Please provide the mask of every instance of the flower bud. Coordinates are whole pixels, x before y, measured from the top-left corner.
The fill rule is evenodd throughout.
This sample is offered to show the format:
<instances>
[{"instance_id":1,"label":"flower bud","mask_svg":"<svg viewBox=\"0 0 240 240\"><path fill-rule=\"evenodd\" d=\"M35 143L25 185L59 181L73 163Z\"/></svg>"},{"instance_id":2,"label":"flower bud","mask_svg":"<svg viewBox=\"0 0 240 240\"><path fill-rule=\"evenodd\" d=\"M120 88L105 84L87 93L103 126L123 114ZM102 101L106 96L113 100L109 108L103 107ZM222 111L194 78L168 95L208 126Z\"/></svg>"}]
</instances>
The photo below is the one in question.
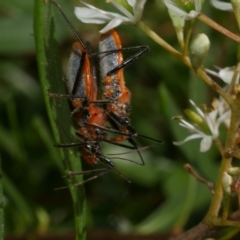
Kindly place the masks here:
<instances>
[{"instance_id":1,"label":"flower bud","mask_svg":"<svg viewBox=\"0 0 240 240\"><path fill-rule=\"evenodd\" d=\"M184 109L184 112L188 117L190 119L195 123L198 124L198 125L203 123L203 119L195 112L189 109Z\"/></svg>"},{"instance_id":2,"label":"flower bud","mask_svg":"<svg viewBox=\"0 0 240 240\"><path fill-rule=\"evenodd\" d=\"M210 133L209 129L207 125L199 114L189 109L184 109L184 112L190 120L199 126L206 134L210 134Z\"/></svg>"},{"instance_id":3,"label":"flower bud","mask_svg":"<svg viewBox=\"0 0 240 240\"><path fill-rule=\"evenodd\" d=\"M203 64L208 53L209 48L210 46L210 42L208 38L205 34L198 34L193 40L190 46L190 57L191 63L193 68L196 69L200 68Z\"/></svg>"},{"instance_id":4,"label":"flower bud","mask_svg":"<svg viewBox=\"0 0 240 240\"><path fill-rule=\"evenodd\" d=\"M228 169L227 172L229 175L234 176L238 176L240 173L240 168L238 167L232 167Z\"/></svg>"},{"instance_id":5,"label":"flower bud","mask_svg":"<svg viewBox=\"0 0 240 240\"><path fill-rule=\"evenodd\" d=\"M231 195L231 191L232 177L226 172L223 173L222 184L223 190L226 195Z\"/></svg>"}]
</instances>

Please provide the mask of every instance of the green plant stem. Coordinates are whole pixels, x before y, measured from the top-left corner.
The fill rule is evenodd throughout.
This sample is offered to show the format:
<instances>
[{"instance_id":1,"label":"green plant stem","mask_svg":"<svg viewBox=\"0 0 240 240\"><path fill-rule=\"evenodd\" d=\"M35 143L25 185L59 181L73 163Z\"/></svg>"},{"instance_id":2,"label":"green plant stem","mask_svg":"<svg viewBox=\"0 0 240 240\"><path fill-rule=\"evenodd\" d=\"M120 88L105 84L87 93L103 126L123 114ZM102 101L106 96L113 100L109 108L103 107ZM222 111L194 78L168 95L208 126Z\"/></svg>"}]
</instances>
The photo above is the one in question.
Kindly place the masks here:
<instances>
[{"instance_id":1,"label":"green plant stem","mask_svg":"<svg viewBox=\"0 0 240 240\"><path fill-rule=\"evenodd\" d=\"M231 1L232 3L233 8L236 19L238 25L239 31L240 29L240 14L239 9L240 5L239 7L239 2L235 1Z\"/></svg>"},{"instance_id":2,"label":"green plant stem","mask_svg":"<svg viewBox=\"0 0 240 240\"><path fill-rule=\"evenodd\" d=\"M230 205L231 196L228 195L224 197L223 202L223 208L222 219L225 221L228 217L229 213L229 209Z\"/></svg>"},{"instance_id":3,"label":"green plant stem","mask_svg":"<svg viewBox=\"0 0 240 240\"><path fill-rule=\"evenodd\" d=\"M224 35L235 41L239 43L240 41L240 37L223 27L215 22L211 19L209 18L205 15L201 13L202 14L200 14L196 17L207 25L211 27Z\"/></svg>"},{"instance_id":4,"label":"green plant stem","mask_svg":"<svg viewBox=\"0 0 240 240\"><path fill-rule=\"evenodd\" d=\"M221 163L217 180L216 184L215 193L213 196L210 206L209 210L204 220L207 223L213 223L213 219L218 216L221 205L222 199L223 198L222 181L224 172L226 172L231 165L232 158L230 157L223 157ZM235 139L235 135L238 129L238 127L240 116L240 110L239 112L240 106L240 93L238 93L235 100L234 100L233 104L231 104L232 113L231 118L230 125L226 141L225 147L226 151L228 149L233 149L234 147Z\"/></svg>"},{"instance_id":5,"label":"green plant stem","mask_svg":"<svg viewBox=\"0 0 240 240\"><path fill-rule=\"evenodd\" d=\"M171 54L179 59L183 58L182 57L182 54L175 49L165 41L161 38L144 23L145 22L139 21L136 26L144 32L157 43L161 46L167 51Z\"/></svg>"},{"instance_id":6,"label":"green plant stem","mask_svg":"<svg viewBox=\"0 0 240 240\"><path fill-rule=\"evenodd\" d=\"M223 90L219 85L208 76L203 68L199 68L201 69L196 70L196 75L200 77L204 82L216 92L223 97L228 104L231 105L233 101L230 95Z\"/></svg>"},{"instance_id":7,"label":"green plant stem","mask_svg":"<svg viewBox=\"0 0 240 240\"><path fill-rule=\"evenodd\" d=\"M230 167L231 159L232 158L226 159L223 158L222 161L220 168L219 173L216 184L215 190L215 194L213 195L209 210L204 220L207 224L212 224L212 219L215 217L217 217L220 209L223 193L222 187L222 183L223 173Z\"/></svg>"},{"instance_id":8,"label":"green plant stem","mask_svg":"<svg viewBox=\"0 0 240 240\"><path fill-rule=\"evenodd\" d=\"M216 145L221 155L222 157L224 153L224 148L222 144L222 143L219 138L218 138L214 140L215 145Z\"/></svg>"},{"instance_id":9,"label":"green plant stem","mask_svg":"<svg viewBox=\"0 0 240 240\"><path fill-rule=\"evenodd\" d=\"M239 221L223 220L220 218L214 218L213 217L212 222L214 225L215 226L221 226L219 227L224 226L235 227L239 229L240 227L240 223Z\"/></svg>"},{"instance_id":10,"label":"green plant stem","mask_svg":"<svg viewBox=\"0 0 240 240\"><path fill-rule=\"evenodd\" d=\"M64 93L64 86L62 80L61 60L59 55L58 44L54 36L55 30L55 25L52 11L50 3L46 3L42 0L35 0L34 29L37 53L37 58L39 74L45 102L54 137L56 143L62 143L66 142L66 136L69 142L73 142L76 141L75 136L71 130L73 124L70 116L70 112L67 101L58 102L61 100L55 98L51 98L48 96L48 92L59 93ZM75 220L75 234L77 240L84 240L86 235L86 205L84 188L81 184L75 187L72 186L82 181L82 176L75 176L67 179L69 188L72 198ZM62 162L65 168L66 174L70 171L77 172L81 172L82 170L78 152L73 149L63 148L59 150Z\"/></svg>"}]
</instances>

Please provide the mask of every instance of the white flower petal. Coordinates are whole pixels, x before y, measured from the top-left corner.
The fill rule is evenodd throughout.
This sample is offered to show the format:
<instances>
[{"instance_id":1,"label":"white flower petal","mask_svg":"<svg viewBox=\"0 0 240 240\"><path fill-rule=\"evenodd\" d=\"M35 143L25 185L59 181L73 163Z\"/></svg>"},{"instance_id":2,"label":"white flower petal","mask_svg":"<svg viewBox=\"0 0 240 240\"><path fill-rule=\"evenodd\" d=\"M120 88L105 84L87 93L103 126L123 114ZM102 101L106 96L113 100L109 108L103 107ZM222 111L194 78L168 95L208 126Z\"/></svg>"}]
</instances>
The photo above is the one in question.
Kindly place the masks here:
<instances>
[{"instance_id":1,"label":"white flower petal","mask_svg":"<svg viewBox=\"0 0 240 240\"><path fill-rule=\"evenodd\" d=\"M195 9L199 14L201 12L202 6L202 1L200 0L195 0Z\"/></svg>"},{"instance_id":2,"label":"white flower petal","mask_svg":"<svg viewBox=\"0 0 240 240\"><path fill-rule=\"evenodd\" d=\"M172 1L168 1L164 0L164 2L168 9L172 10L172 11L177 13L179 17L187 17L188 14L184 11L175 5Z\"/></svg>"},{"instance_id":3,"label":"white flower petal","mask_svg":"<svg viewBox=\"0 0 240 240\"><path fill-rule=\"evenodd\" d=\"M131 7L134 7L137 4L138 1L137 0L127 0L128 3ZM140 1L140 0L139 1Z\"/></svg>"},{"instance_id":4,"label":"white flower petal","mask_svg":"<svg viewBox=\"0 0 240 240\"><path fill-rule=\"evenodd\" d=\"M218 136L218 130L216 133L215 125L215 121L212 121L209 116L210 115L206 115L205 119L204 119L211 133L211 135L215 137Z\"/></svg>"},{"instance_id":5,"label":"white flower petal","mask_svg":"<svg viewBox=\"0 0 240 240\"><path fill-rule=\"evenodd\" d=\"M130 5L133 7L134 19L135 17L135 22L137 22L141 19L145 3L146 3L146 0L139 0L137 1L131 1L133 2L137 2L133 5Z\"/></svg>"},{"instance_id":6,"label":"white flower petal","mask_svg":"<svg viewBox=\"0 0 240 240\"><path fill-rule=\"evenodd\" d=\"M123 20L119 18L114 18L116 19L112 19L104 28L99 31L101 34L105 33L111 29L112 29L120 25L123 21Z\"/></svg>"},{"instance_id":7,"label":"white flower petal","mask_svg":"<svg viewBox=\"0 0 240 240\"><path fill-rule=\"evenodd\" d=\"M215 122L218 112L218 109L216 109L208 113L208 115L211 121L214 122Z\"/></svg>"},{"instance_id":8,"label":"white flower petal","mask_svg":"<svg viewBox=\"0 0 240 240\"><path fill-rule=\"evenodd\" d=\"M227 111L220 116L216 122L216 123L217 128L220 124L224 122L228 119L230 120L231 112L229 109L228 111Z\"/></svg>"},{"instance_id":9,"label":"white flower petal","mask_svg":"<svg viewBox=\"0 0 240 240\"><path fill-rule=\"evenodd\" d=\"M224 68L219 71L219 75L220 77L225 83L230 84L231 81L236 67L234 66L232 67L228 67Z\"/></svg>"},{"instance_id":10,"label":"white flower petal","mask_svg":"<svg viewBox=\"0 0 240 240\"><path fill-rule=\"evenodd\" d=\"M214 76L219 77L219 74L216 72L212 70L208 69L206 69L206 72Z\"/></svg>"},{"instance_id":11,"label":"white flower petal","mask_svg":"<svg viewBox=\"0 0 240 240\"><path fill-rule=\"evenodd\" d=\"M194 107L197 111L197 112L200 116L201 117L204 119L205 117L205 115L201 109L197 107L195 103L190 99L189 101Z\"/></svg>"},{"instance_id":12,"label":"white flower petal","mask_svg":"<svg viewBox=\"0 0 240 240\"><path fill-rule=\"evenodd\" d=\"M211 147L212 141L218 137L219 135L219 127L221 123L225 123L226 127L230 120L231 112L230 108L229 107L221 97L217 102L216 99L213 105L214 105L215 110L212 111L208 113L203 113L196 105L192 100L189 100L198 113L202 118L210 131L211 132L207 135L200 125L194 126L196 125L191 124L183 119L180 119L180 121L179 125L191 131L193 133L181 142L174 142L175 145L181 145L190 140L198 138L202 138L200 145L200 152L206 152Z\"/></svg>"},{"instance_id":13,"label":"white flower petal","mask_svg":"<svg viewBox=\"0 0 240 240\"><path fill-rule=\"evenodd\" d=\"M115 8L116 8L120 11L128 18L134 20L134 16L126 9L121 5L113 0L111 2L111 4L115 6Z\"/></svg>"},{"instance_id":14,"label":"white flower petal","mask_svg":"<svg viewBox=\"0 0 240 240\"><path fill-rule=\"evenodd\" d=\"M202 140L200 144L200 152L206 152L211 147L212 141L212 137L210 136L205 136Z\"/></svg>"},{"instance_id":15,"label":"white flower petal","mask_svg":"<svg viewBox=\"0 0 240 240\"><path fill-rule=\"evenodd\" d=\"M80 20L85 23L92 23L99 24L108 23L100 32L100 33L104 33L112 28L113 28L119 25L124 22L129 24L130 23L134 24L138 22L141 18L144 6L146 0L128 0L129 5L133 7L133 11L134 15L114 0L110 1L118 10L124 14L125 15L123 15L117 13L104 11L93 6L82 1L81 2L87 7L76 7L75 10L75 14L79 20Z\"/></svg>"},{"instance_id":16,"label":"white flower petal","mask_svg":"<svg viewBox=\"0 0 240 240\"><path fill-rule=\"evenodd\" d=\"M181 119L179 125L191 131L192 132L194 132L204 136L206 134L204 133L195 126L191 124L183 119Z\"/></svg>"},{"instance_id":17,"label":"white flower petal","mask_svg":"<svg viewBox=\"0 0 240 240\"><path fill-rule=\"evenodd\" d=\"M192 10L192 11L189 12L187 16L187 17L184 18L187 20L189 20L197 17L200 13L200 12Z\"/></svg>"},{"instance_id":18,"label":"white flower petal","mask_svg":"<svg viewBox=\"0 0 240 240\"><path fill-rule=\"evenodd\" d=\"M194 130L195 128L195 126L194 126L188 122L183 119L181 119L179 125L190 130Z\"/></svg>"},{"instance_id":19,"label":"white flower petal","mask_svg":"<svg viewBox=\"0 0 240 240\"><path fill-rule=\"evenodd\" d=\"M88 7L90 9L96 10L96 12L98 12L104 15L111 17L114 17L123 16L121 15L120 14L108 11L105 11L101 9L95 7L82 1L81 2L81 3ZM94 16L88 16L93 18L96 16L92 15Z\"/></svg>"},{"instance_id":20,"label":"white flower petal","mask_svg":"<svg viewBox=\"0 0 240 240\"><path fill-rule=\"evenodd\" d=\"M212 75L216 76L222 80L227 84L230 84L235 70L236 68L236 66L231 66L233 67L226 67L221 69L221 67L218 72L217 72L207 69L207 72ZM238 73L236 84L240 83L239 82L239 75Z\"/></svg>"},{"instance_id":21,"label":"white flower petal","mask_svg":"<svg viewBox=\"0 0 240 240\"><path fill-rule=\"evenodd\" d=\"M182 145L187 142L193 139L203 138L203 136L199 134L195 134L191 135L186 138L182 141L178 142L173 142L174 145L178 146Z\"/></svg>"},{"instance_id":22,"label":"white flower petal","mask_svg":"<svg viewBox=\"0 0 240 240\"><path fill-rule=\"evenodd\" d=\"M228 3L215 0L210 0L211 4L216 8L220 10L231 11L233 11L233 8L231 3Z\"/></svg>"},{"instance_id":23,"label":"white flower petal","mask_svg":"<svg viewBox=\"0 0 240 240\"><path fill-rule=\"evenodd\" d=\"M164 4L166 5L168 9L173 11L177 13L178 16L185 19L185 20L189 20L195 18L200 14L201 8L202 5L201 0L195 0L195 10L193 10L188 13L180 8L178 6L174 1L168 0L163 0Z\"/></svg>"},{"instance_id":24,"label":"white flower petal","mask_svg":"<svg viewBox=\"0 0 240 240\"><path fill-rule=\"evenodd\" d=\"M84 7L75 7L74 14L75 12L76 17L80 20L85 23L93 23L100 24L105 23L110 19L107 15L103 14L99 11L92 9ZM93 15L95 16L94 18L92 17Z\"/></svg>"}]
</instances>

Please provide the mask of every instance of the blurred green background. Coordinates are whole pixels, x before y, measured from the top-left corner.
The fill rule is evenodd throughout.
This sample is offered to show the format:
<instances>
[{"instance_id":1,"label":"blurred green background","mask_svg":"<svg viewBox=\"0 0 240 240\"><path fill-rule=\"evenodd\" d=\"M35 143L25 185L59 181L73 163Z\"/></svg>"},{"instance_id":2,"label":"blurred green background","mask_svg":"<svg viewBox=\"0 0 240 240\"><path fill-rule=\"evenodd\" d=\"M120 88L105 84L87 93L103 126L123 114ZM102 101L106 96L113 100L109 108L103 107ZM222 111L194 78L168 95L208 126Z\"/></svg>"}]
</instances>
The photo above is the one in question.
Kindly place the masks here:
<instances>
[{"instance_id":1,"label":"blurred green background","mask_svg":"<svg viewBox=\"0 0 240 240\"><path fill-rule=\"evenodd\" d=\"M190 163L202 177L214 182L216 178L220 157L215 147L206 153L199 153L199 140L192 141L180 147L173 146L172 142L182 140L189 134L179 127L176 121L171 120L172 116L183 115L182 110L189 105L188 99L192 99L199 105L203 103L210 104L214 94L199 79L177 60L160 47L134 26L123 25L117 28L122 40L123 47L142 45L148 45L152 50L125 69L126 84L132 92L132 108L131 117L132 125L139 133L161 140L165 143L141 151L146 164L143 166L120 160L115 161L118 170L132 182L131 186L117 174L113 172L85 185L87 198L89 239L100 239L99 236L110 232L108 239L115 239L117 233L154 234L161 236L170 232L178 233L197 224L204 216L207 211L211 196L207 187L195 181L182 167L184 163ZM62 160L57 149L53 147L54 142L40 86L34 41L33 23L34 1L2 0L0 5L0 143L4 189L5 231L6 239L62 239L74 239L74 224L71 197L68 190L54 191L54 188L67 185L62 177L61 166ZM211 41L211 48L205 66L212 69L216 65L222 67L235 65L236 59L236 44L215 31L197 22L193 34L204 32ZM160 1L148 0L142 19L159 35L179 50L174 30L166 10ZM77 20L73 14L74 7L81 4L77 1L69 1L59 0L58 2L83 39L91 43L95 52L97 49L100 26L84 24ZM54 7L54 14L56 18L56 34L64 70L74 40L72 32ZM222 13L212 8L206 3L204 12L217 22L231 28L230 31L236 32L236 26L232 13ZM104 154L125 152L129 150L106 144L104 144ZM87 1L102 9L116 11L103 1ZM154 142L139 137L137 140L140 146L153 146ZM128 158L139 161L138 155L134 152ZM94 235L97 229L109 229L98 233ZM84 169L92 169L84 163ZM68 142L68 137L66 132L66 142ZM63 83L59 78L59 85ZM59 99L60 102L67 99ZM216 80L221 85L220 80Z\"/></svg>"}]
</instances>

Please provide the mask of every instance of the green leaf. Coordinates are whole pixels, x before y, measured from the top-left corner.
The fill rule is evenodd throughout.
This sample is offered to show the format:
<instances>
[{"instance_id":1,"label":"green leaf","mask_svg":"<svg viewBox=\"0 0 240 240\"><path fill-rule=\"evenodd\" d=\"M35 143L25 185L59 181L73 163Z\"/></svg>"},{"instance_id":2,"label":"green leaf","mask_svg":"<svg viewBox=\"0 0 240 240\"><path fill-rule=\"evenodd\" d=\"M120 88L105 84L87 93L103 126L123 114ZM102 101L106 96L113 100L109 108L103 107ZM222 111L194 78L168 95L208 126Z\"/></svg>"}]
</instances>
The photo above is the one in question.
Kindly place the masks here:
<instances>
[{"instance_id":1,"label":"green leaf","mask_svg":"<svg viewBox=\"0 0 240 240\"><path fill-rule=\"evenodd\" d=\"M54 36L55 32L55 26L51 3L45 4L43 0L35 0L35 10L34 29L39 73L45 102L54 137L56 143L66 143L66 134L69 142L76 142L76 141L72 128L72 119L66 99L50 98L48 96L48 92L55 93L64 93L64 85L62 79L62 73L59 53L58 50L58 44ZM76 239L85 239L86 232L86 222L85 218L86 212L86 206L84 189L82 185L74 186L73 185L82 182L82 176L79 175L68 179L68 183L72 197L75 215ZM81 172L81 162L79 158L79 152L70 149L64 148L59 150L62 158L65 171Z\"/></svg>"}]
</instances>

